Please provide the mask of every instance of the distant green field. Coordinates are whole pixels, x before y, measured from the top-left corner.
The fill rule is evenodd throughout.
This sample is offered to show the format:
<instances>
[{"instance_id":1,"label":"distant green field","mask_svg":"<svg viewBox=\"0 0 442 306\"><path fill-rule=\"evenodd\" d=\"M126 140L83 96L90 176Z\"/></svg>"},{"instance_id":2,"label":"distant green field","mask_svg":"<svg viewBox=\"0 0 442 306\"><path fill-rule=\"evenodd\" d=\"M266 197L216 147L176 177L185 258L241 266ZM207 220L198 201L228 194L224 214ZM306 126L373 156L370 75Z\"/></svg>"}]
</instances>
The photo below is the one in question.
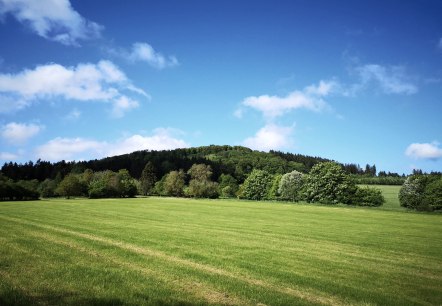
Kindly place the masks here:
<instances>
[{"instance_id":1,"label":"distant green field","mask_svg":"<svg viewBox=\"0 0 442 306\"><path fill-rule=\"evenodd\" d=\"M282 204L227 200L198 200L167 198L124 199L89 200L83 199L0 203L0 305L138 305L142 304L163 305L225 304L246 305L442 305L442 215L377 209L317 206L302 204Z\"/></svg>"},{"instance_id":2,"label":"distant green field","mask_svg":"<svg viewBox=\"0 0 442 306\"><path fill-rule=\"evenodd\" d=\"M381 190L383 194L385 199L384 205L380 208L384 209L395 210L399 210L406 211L406 209L400 206L398 195L401 186L395 185L362 185L364 186L373 187Z\"/></svg>"}]
</instances>

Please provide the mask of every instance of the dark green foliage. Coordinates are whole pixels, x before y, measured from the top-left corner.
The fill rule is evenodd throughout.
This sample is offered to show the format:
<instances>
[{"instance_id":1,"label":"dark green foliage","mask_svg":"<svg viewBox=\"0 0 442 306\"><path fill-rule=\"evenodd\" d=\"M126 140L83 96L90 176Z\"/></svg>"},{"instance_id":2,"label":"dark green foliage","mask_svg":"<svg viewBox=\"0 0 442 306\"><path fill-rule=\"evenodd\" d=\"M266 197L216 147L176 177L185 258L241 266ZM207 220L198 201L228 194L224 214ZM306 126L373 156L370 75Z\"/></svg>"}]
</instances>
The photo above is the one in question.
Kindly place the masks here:
<instances>
[{"instance_id":1,"label":"dark green foliage","mask_svg":"<svg viewBox=\"0 0 442 306\"><path fill-rule=\"evenodd\" d=\"M381 175L377 176L355 175L351 175L352 179L354 180L356 184L371 185L401 185L405 182L406 178L404 175L404 177L397 175Z\"/></svg>"},{"instance_id":2,"label":"dark green foliage","mask_svg":"<svg viewBox=\"0 0 442 306\"><path fill-rule=\"evenodd\" d=\"M305 185L305 197L308 202L317 202L327 204L335 204L340 203L347 204L351 204L357 188L355 184L347 173L343 169L341 165L333 162L324 162L326 163L321 163L314 166L307 177Z\"/></svg>"},{"instance_id":3,"label":"dark green foliage","mask_svg":"<svg viewBox=\"0 0 442 306\"><path fill-rule=\"evenodd\" d=\"M146 195L150 195L152 193L152 189L154 188L156 180L155 168L152 162L150 160L145 166L141 174L140 181L140 185L142 194L146 196Z\"/></svg>"},{"instance_id":4,"label":"dark green foliage","mask_svg":"<svg viewBox=\"0 0 442 306\"><path fill-rule=\"evenodd\" d=\"M264 200L267 196L272 184L273 176L265 170L256 170L255 168L243 183L240 197L251 200Z\"/></svg>"},{"instance_id":5,"label":"dark green foliage","mask_svg":"<svg viewBox=\"0 0 442 306\"><path fill-rule=\"evenodd\" d=\"M237 181L234 177L229 174L221 174L218 181L219 181L219 185L220 195L225 198L230 198L235 197L239 187Z\"/></svg>"},{"instance_id":6,"label":"dark green foliage","mask_svg":"<svg viewBox=\"0 0 442 306\"><path fill-rule=\"evenodd\" d=\"M74 174L68 174L59 184L56 190L56 193L67 198L69 198L75 196L84 196L85 194L85 185L81 183L78 177L78 175Z\"/></svg>"},{"instance_id":7,"label":"dark green foliage","mask_svg":"<svg viewBox=\"0 0 442 306\"><path fill-rule=\"evenodd\" d=\"M39 194L36 188L32 182L23 181L16 183L10 179L6 177L0 172L0 201L11 201L18 200L16 201L25 200L36 200L39 198Z\"/></svg>"},{"instance_id":8,"label":"dark green foliage","mask_svg":"<svg viewBox=\"0 0 442 306\"><path fill-rule=\"evenodd\" d=\"M438 210L442 209L442 177L438 178L430 179L427 185L423 194L423 206L429 210Z\"/></svg>"},{"instance_id":9,"label":"dark green foliage","mask_svg":"<svg viewBox=\"0 0 442 306\"><path fill-rule=\"evenodd\" d=\"M291 172L283 175L280 182L278 186L281 200L292 201L296 202L302 200L303 196L304 178L304 174L303 174L295 170Z\"/></svg>"},{"instance_id":10,"label":"dark green foliage","mask_svg":"<svg viewBox=\"0 0 442 306\"><path fill-rule=\"evenodd\" d=\"M57 196L56 191L57 186L58 184L56 180L46 179L40 184L39 188L40 196L44 198L49 198Z\"/></svg>"},{"instance_id":11,"label":"dark green foliage","mask_svg":"<svg viewBox=\"0 0 442 306\"><path fill-rule=\"evenodd\" d=\"M117 173L109 170L95 173L89 185L88 194L90 198L102 198L125 197L134 197L137 193L137 188L134 180L126 169L122 169Z\"/></svg>"},{"instance_id":12,"label":"dark green foliage","mask_svg":"<svg viewBox=\"0 0 442 306\"><path fill-rule=\"evenodd\" d=\"M376 188L366 187L358 187L355 193L353 203L354 205L363 206L371 206L375 207L383 205L385 201L383 194L382 196L382 191Z\"/></svg>"},{"instance_id":13,"label":"dark green foliage","mask_svg":"<svg viewBox=\"0 0 442 306\"><path fill-rule=\"evenodd\" d=\"M127 154L97 160L74 162L68 162L62 161L54 163L39 160L35 163L31 162L23 164L11 163L5 163L1 169L4 174L14 180L25 180L36 179L41 182L48 178L53 179L59 174L63 177L72 172L79 174L88 168L95 172L110 170L116 172L120 169L127 169L132 177L139 179L145 166L150 161L155 167L155 172L157 179L172 171L182 169L187 172L194 163L211 165L213 173L212 179L217 181L221 174L230 174L240 183L255 169L265 170L272 174L283 174L295 170L306 172L315 164L326 159L295 154L272 151L268 153L256 151L240 146L212 146L159 151L139 151Z\"/></svg>"}]
</instances>

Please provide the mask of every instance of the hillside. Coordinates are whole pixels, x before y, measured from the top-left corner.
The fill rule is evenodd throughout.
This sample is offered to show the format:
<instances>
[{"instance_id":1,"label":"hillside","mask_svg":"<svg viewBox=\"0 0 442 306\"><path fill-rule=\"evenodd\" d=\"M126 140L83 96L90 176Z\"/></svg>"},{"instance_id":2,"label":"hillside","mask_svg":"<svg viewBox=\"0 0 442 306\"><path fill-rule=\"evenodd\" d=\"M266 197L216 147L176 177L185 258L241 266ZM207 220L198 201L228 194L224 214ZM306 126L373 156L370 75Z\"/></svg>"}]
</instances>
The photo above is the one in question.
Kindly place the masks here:
<instances>
[{"instance_id":1,"label":"hillside","mask_svg":"<svg viewBox=\"0 0 442 306\"><path fill-rule=\"evenodd\" d=\"M187 171L194 163L202 163L210 165L213 170L213 179L217 180L221 173L231 174L241 183L253 169L262 169L274 174L278 173L282 174L295 170L307 172L317 163L330 160L324 158L274 151L266 152L256 151L240 146L218 146L212 145L199 147L158 151L137 151L132 153L95 160L75 162L62 161L54 163L39 160L35 163L31 161L25 164L5 163L1 169L2 173L14 180L28 180L35 179L42 181L47 178L53 179L58 175L64 176L71 172L80 173L89 168L94 171L127 169L132 177L139 178L142 170L147 162L152 162L156 168L157 177L161 177L171 171L181 169Z\"/></svg>"}]
</instances>

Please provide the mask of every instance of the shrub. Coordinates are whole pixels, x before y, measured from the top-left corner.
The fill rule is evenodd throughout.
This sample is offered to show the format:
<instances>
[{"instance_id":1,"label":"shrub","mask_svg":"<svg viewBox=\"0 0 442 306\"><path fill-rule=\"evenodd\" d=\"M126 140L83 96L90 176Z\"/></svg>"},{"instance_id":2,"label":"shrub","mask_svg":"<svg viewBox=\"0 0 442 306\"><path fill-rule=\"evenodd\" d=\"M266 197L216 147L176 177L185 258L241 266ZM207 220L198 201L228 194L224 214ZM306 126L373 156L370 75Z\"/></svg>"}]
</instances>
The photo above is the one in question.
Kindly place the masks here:
<instances>
[{"instance_id":1,"label":"shrub","mask_svg":"<svg viewBox=\"0 0 442 306\"><path fill-rule=\"evenodd\" d=\"M185 175L182 169L179 171L172 171L168 173L164 181L163 186L165 195L179 197L184 195Z\"/></svg>"},{"instance_id":2,"label":"shrub","mask_svg":"<svg viewBox=\"0 0 442 306\"><path fill-rule=\"evenodd\" d=\"M283 175L280 181L278 190L280 195L280 199L288 201L299 201L303 198L302 190L304 183L304 175L300 172L295 170L291 172Z\"/></svg>"},{"instance_id":3,"label":"shrub","mask_svg":"<svg viewBox=\"0 0 442 306\"><path fill-rule=\"evenodd\" d=\"M400 205L407 208L415 209L424 210L422 201L427 179L427 177L423 175L419 174L415 174L408 177L401 188L399 192L399 197Z\"/></svg>"},{"instance_id":4,"label":"shrub","mask_svg":"<svg viewBox=\"0 0 442 306\"><path fill-rule=\"evenodd\" d=\"M261 200L265 199L271 186L272 181L273 177L267 171L254 169L247 178L244 182L240 191L240 197L251 200Z\"/></svg>"},{"instance_id":5,"label":"shrub","mask_svg":"<svg viewBox=\"0 0 442 306\"><path fill-rule=\"evenodd\" d=\"M357 189L355 183L339 164L332 162L325 162L314 165L306 179L305 188L305 197L308 202L317 202L327 204L334 204L338 203L351 204L354 198L354 195Z\"/></svg>"},{"instance_id":6,"label":"shrub","mask_svg":"<svg viewBox=\"0 0 442 306\"><path fill-rule=\"evenodd\" d=\"M273 179L270 187L268 191L268 193L266 197L267 200L278 200L280 196L279 189L279 187L282 176L281 174L277 174L273 176Z\"/></svg>"},{"instance_id":7,"label":"shrub","mask_svg":"<svg viewBox=\"0 0 442 306\"><path fill-rule=\"evenodd\" d=\"M358 187L355 193L354 198L353 204L360 206L382 206L385 201L385 200L382 194L382 191L376 188L366 187Z\"/></svg>"},{"instance_id":8,"label":"shrub","mask_svg":"<svg viewBox=\"0 0 442 306\"><path fill-rule=\"evenodd\" d=\"M430 210L438 210L442 209L442 177L440 178L429 182L425 188L422 199L423 205L422 209L423 208Z\"/></svg>"},{"instance_id":9,"label":"shrub","mask_svg":"<svg viewBox=\"0 0 442 306\"><path fill-rule=\"evenodd\" d=\"M225 198L229 198L234 197L237 192L239 187L237 181L234 177L229 174L221 174L218 181L219 181L219 188L221 196Z\"/></svg>"}]
</instances>

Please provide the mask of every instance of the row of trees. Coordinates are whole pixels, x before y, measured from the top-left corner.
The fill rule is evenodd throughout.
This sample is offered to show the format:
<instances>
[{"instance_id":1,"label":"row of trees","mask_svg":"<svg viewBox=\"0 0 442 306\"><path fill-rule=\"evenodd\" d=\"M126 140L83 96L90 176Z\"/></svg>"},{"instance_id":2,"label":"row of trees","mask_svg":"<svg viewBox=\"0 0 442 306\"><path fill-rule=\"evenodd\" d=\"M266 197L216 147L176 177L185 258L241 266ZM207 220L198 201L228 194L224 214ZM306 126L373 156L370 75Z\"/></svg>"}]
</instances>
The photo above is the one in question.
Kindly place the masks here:
<instances>
[{"instance_id":1,"label":"row of trees","mask_svg":"<svg viewBox=\"0 0 442 306\"><path fill-rule=\"evenodd\" d=\"M272 174L265 170L254 169L240 186L236 179L228 174L223 174L219 177L218 182L211 181L212 171L210 165L200 164L194 164L187 172L174 170L162 177L159 181L155 183L155 169L153 165L148 163L143 170L140 181L140 185L145 195L151 195L206 198L229 197L235 197L252 200L272 200L317 202L327 204L341 203L366 206L379 206L383 204L384 200L380 190L372 188L359 188L350 175L346 173L341 165L333 162L324 162L314 166L308 175L295 170L283 175L279 174Z\"/></svg>"},{"instance_id":2,"label":"row of trees","mask_svg":"<svg viewBox=\"0 0 442 306\"><path fill-rule=\"evenodd\" d=\"M295 170L289 173L282 175L272 175L263 170L254 170L241 186L238 195L241 198L253 200L264 200L305 201L312 203L335 204L339 203L364 206L381 206L385 201L380 190L373 188L362 188L357 186L351 176L346 173L340 164L332 162L326 162L315 165L308 174L304 174Z\"/></svg>"},{"instance_id":3,"label":"row of trees","mask_svg":"<svg viewBox=\"0 0 442 306\"><path fill-rule=\"evenodd\" d=\"M261 169L273 174L284 174L296 170L303 173L308 173L314 165L331 160L323 158L275 151L265 152L256 151L240 146L212 146L158 151L139 151L123 155L110 157L98 160L71 162L60 161L55 163L39 160L35 162L30 161L23 164L19 164L10 162L3 165L0 171L5 175L15 181L24 180L37 180L42 183L45 179L56 179L58 175L63 178L70 173L80 174L89 169L95 172L109 170L117 172L121 169L127 169L133 178L140 179L145 165L150 162L156 167L155 171L157 178L161 178L170 172L182 169L186 173L193 164L205 164L211 166L213 180L217 182L222 174L229 174L241 184L254 169ZM397 174L381 172L376 176L376 165L366 165L365 170L355 164L344 164L344 169L350 174L363 178L371 178L366 183L383 183L375 179L386 177L401 177ZM402 184L403 180L397 183Z\"/></svg>"},{"instance_id":4,"label":"row of trees","mask_svg":"<svg viewBox=\"0 0 442 306\"><path fill-rule=\"evenodd\" d=\"M345 172L342 166L333 162L325 162L314 165L308 175L296 170L283 174L272 174L268 171L255 169L249 174L241 185L234 176L227 174L221 174L216 181L212 181L213 172L210 165L199 163L193 164L187 172L180 170L172 170L157 180L157 171L153 162L148 162L143 169L139 180L134 179L126 169L116 172L109 170L95 172L89 169L81 173L69 173L63 178L59 175L54 179L46 179L40 183L36 180L14 182L9 179L3 178L0 190L2 200L16 200L36 198L40 195L46 197L65 196L63 197L85 196L91 198L122 197L133 197L138 194L149 195L204 198L233 197L254 200L272 200L317 202L327 204L334 204L339 203L369 206L380 206L384 201L381 193L378 189L366 188L359 188L349 174Z\"/></svg>"},{"instance_id":5,"label":"row of trees","mask_svg":"<svg viewBox=\"0 0 442 306\"><path fill-rule=\"evenodd\" d=\"M400 205L404 207L424 211L442 210L442 173L423 174L422 172L414 172L416 173L408 177L399 192L399 197Z\"/></svg>"},{"instance_id":6,"label":"row of trees","mask_svg":"<svg viewBox=\"0 0 442 306\"><path fill-rule=\"evenodd\" d=\"M80 174L72 173L67 174L63 179L59 176L54 179L47 179L39 184L34 184L32 190L42 197L45 198L63 196L67 198L74 197L104 198L117 197L135 197L138 193L138 182L130 176L127 170L119 170L117 173L109 170L94 172L88 168L87 170Z\"/></svg>"},{"instance_id":7,"label":"row of trees","mask_svg":"<svg viewBox=\"0 0 442 306\"><path fill-rule=\"evenodd\" d=\"M259 200L306 201L312 203L334 204L339 203L367 206L380 206L385 202L380 190L374 188L362 187L357 186L358 181L344 169L342 165L332 162L325 162L314 165L308 174L295 170L282 174L273 174L266 170L259 169L253 169L242 184L233 176L229 174L221 174L216 181L212 181L213 171L210 165L199 163L193 164L188 171L178 170L173 170L164 175L158 180L157 175L158 171L152 162L148 162L143 169L139 180L134 179L127 170L123 169L116 172L109 170L95 172L89 169L81 173L69 173L63 177L59 174L53 179L48 178L41 182L37 180L22 180L14 181L0 173L0 200L31 200L46 197L64 196L68 198L74 196L84 196L92 198L119 197L133 197L138 194L183 197L210 198L229 198L236 197L244 199ZM442 210L442 173L425 174L417 171L406 179L399 193L400 204L404 207L420 210Z\"/></svg>"}]
</instances>

